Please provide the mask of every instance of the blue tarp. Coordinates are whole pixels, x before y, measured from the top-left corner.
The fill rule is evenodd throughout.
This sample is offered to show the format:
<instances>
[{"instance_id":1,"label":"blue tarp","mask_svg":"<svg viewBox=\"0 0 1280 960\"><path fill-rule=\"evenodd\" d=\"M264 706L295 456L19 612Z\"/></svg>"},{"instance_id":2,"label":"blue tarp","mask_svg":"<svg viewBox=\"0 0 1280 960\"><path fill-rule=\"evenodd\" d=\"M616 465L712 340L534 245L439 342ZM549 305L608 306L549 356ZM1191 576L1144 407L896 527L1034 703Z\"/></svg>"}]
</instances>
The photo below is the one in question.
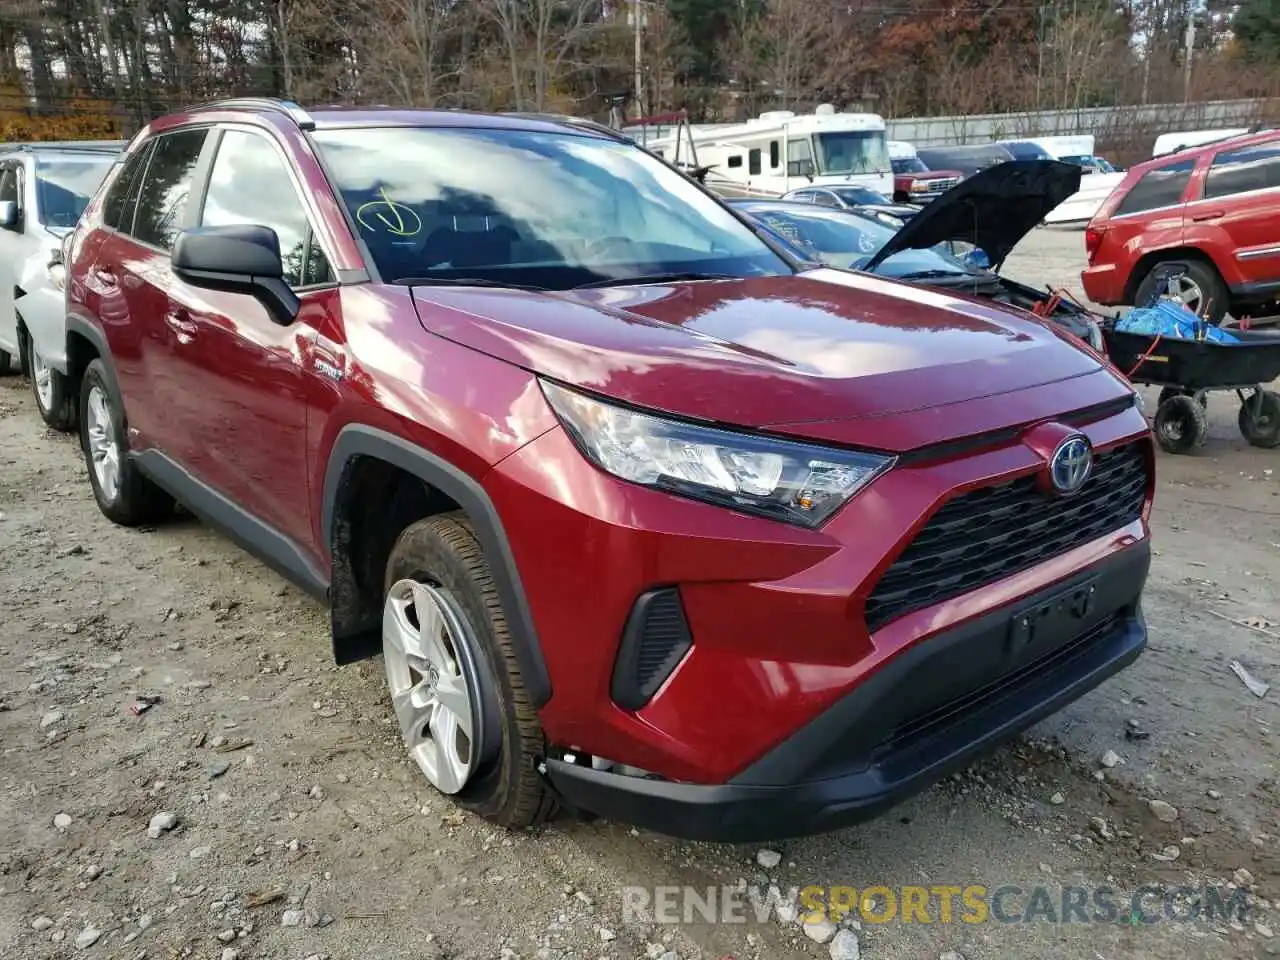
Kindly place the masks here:
<instances>
[{"instance_id":1,"label":"blue tarp","mask_svg":"<svg viewBox=\"0 0 1280 960\"><path fill-rule=\"evenodd\" d=\"M1166 338L1189 340L1201 340L1218 343L1237 343L1241 341L1235 335L1218 327L1204 322L1195 313L1176 301L1168 299L1162 299L1148 307L1134 308L1115 322L1116 331L1150 335L1160 335Z\"/></svg>"}]
</instances>

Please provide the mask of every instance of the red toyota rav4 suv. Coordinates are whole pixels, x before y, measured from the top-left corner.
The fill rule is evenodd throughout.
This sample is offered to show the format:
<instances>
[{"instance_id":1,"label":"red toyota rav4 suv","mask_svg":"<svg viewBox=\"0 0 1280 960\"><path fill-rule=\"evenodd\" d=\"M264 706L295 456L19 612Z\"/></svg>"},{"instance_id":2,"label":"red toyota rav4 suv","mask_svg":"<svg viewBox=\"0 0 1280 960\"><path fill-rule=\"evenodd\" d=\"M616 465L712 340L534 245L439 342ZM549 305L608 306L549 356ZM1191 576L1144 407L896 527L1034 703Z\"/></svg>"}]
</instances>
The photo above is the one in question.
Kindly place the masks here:
<instances>
[{"instance_id":1,"label":"red toyota rav4 suv","mask_svg":"<svg viewBox=\"0 0 1280 960\"><path fill-rule=\"evenodd\" d=\"M1081 275L1086 295L1096 303L1110 305L1145 303L1156 295L1171 291L1198 313L1217 323L1229 312L1234 316L1273 311L1280 292L1280 132L1275 131L1226 139L1135 165L1109 196L1085 230L1088 266Z\"/></svg>"},{"instance_id":2,"label":"red toyota rav4 suv","mask_svg":"<svg viewBox=\"0 0 1280 960\"><path fill-rule=\"evenodd\" d=\"M105 516L126 525L157 521L179 501L328 602L337 661L383 654L393 710L410 753L432 785L501 825L526 825L563 805L689 837L753 838L813 832L871 815L1072 700L1136 658L1146 642L1139 602L1149 567L1150 437L1131 388L1070 336L987 302L824 268L807 273L692 180L622 138L545 119L391 110L305 112L290 103L232 101L161 119L141 132L91 205L69 246L69 354L80 382L81 438L94 494Z\"/></svg>"}]
</instances>

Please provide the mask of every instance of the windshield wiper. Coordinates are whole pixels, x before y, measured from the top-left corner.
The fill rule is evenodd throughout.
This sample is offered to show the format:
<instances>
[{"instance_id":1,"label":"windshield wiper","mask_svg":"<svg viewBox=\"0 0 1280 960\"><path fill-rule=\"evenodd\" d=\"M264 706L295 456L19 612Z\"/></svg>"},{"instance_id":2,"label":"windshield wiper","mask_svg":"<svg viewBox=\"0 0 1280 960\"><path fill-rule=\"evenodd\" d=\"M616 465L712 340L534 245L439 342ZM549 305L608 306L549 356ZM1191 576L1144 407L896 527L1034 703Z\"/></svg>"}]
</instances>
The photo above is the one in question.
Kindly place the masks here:
<instances>
[{"instance_id":1,"label":"windshield wiper","mask_svg":"<svg viewBox=\"0 0 1280 960\"><path fill-rule=\"evenodd\" d=\"M989 279L982 274L956 270L928 269L896 275L893 279L906 280L916 280L955 277L960 277L978 282L984 282Z\"/></svg>"},{"instance_id":2,"label":"windshield wiper","mask_svg":"<svg viewBox=\"0 0 1280 960\"><path fill-rule=\"evenodd\" d=\"M608 278L575 285L572 289L585 289L615 286L649 284L706 280L734 280L743 278L734 275L715 273L687 272L671 272L626 277Z\"/></svg>"},{"instance_id":3,"label":"windshield wiper","mask_svg":"<svg viewBox=\"0 0 1280 960\"><path fill-rule=\"evenodd\" d=\"M428 277L401 277L392 282L397 285L418 286L463 286L493 288L541 292L546 292L548 288L527 284L511 283L482 278Z\"/></svg>"}]
</instances>

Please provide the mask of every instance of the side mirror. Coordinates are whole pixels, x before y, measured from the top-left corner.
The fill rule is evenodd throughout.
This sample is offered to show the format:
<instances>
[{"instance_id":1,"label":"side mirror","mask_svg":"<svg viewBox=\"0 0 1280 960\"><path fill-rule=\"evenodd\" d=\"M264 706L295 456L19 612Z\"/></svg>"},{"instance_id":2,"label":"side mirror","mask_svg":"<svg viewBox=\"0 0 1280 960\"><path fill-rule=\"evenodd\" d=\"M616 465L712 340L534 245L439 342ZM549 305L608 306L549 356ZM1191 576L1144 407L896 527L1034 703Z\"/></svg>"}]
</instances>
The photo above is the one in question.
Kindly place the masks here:
<instances>
[{"instance_id":1,"label":"side mirror","mask_svg":"<svg viewBox=\"0 0 1280 960\"><path fill-rule=\"evenodd\" d=\"M990 258L986 252L980 248L974 247L965 254L963 259L966 265L979 270L986 270L990 268L991 264Z\"/></svg>"},{"instance_id":2,"label":"side mirror","mask_svg":"<svg viewBox=\"0 0 1280 960\"><path fill-rule=\"evenodd\" d=\"M18 204L14 201L0 201L0 228L12 230L17 227L19 220Z\"/></svg>"},{"instance_id":3,"label":"side mirror","mask_svg":"<svg viewBox=\"0 0 1280 960\"><path fill-rule=\"evenodd\" d=\"M248 294L259 300L277 323L287 326L295 320L301 308L300 301L283 279L283 268L278 238L274 230L261 225L232 225L192 228L180 233L173 248L171 261L174 272L180 279L196 287Z\"/></svg>"}]
</instances>

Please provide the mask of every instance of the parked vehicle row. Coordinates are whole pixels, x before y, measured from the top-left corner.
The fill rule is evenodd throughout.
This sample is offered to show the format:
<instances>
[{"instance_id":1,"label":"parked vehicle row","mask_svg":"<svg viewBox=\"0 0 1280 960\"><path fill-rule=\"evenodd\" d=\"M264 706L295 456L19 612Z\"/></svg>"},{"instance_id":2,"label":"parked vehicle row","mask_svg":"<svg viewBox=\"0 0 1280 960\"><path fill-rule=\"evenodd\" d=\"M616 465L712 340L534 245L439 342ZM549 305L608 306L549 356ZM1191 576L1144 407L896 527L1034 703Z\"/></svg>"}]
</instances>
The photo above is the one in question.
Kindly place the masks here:
<instances>
[{"instance_id":1,"label":"parked vehicle row","mask_svg":"<svg viewBox=\"0 0 1280 960\"><path fill-rule=\"evenodd\" d=\"M1046 311L1047 318L1099 351L1104 347L1098 321L1085 309L1069 301L1000 276L999 270L1016 245L1041 221L1045 213L1075 191L1081 177L1078 167L1050 160L1000 164L973 177L921 210L907 225L885 226L873 208L815 209L797 202L742 199L728 201L795 246L798 257L845 269L854 269L952 292L960 291L1030 311ZM972 244L969 250L958 256L957 246Z\"/></svg>"},{"instance_id":2,"label":"parked vehicle row","mask_svg":"<svg viewBox=\"0 0 1280 960\"><path fill-rule=\"evenodd\" d=\"M290 102L236 100L155 120L132 140L66 241L66 372L92 492L105 517L124 526L162 523L179 502L328 604L336 662L382 655L393 713L409 753L432 786L502 826L530 825L563 806L681 836L741 840L823 831L876 814L1083 694L1140 656L1147 635L1140 604L1150 558L1148 518L1154 486L1152 440L1130 384L1076 339L999 300L808 263L764 224L620 136L552 119L390 109L305 111ZM896 234L904 258L944 226L938 215ZM999 265L1007 239L978 232ZM808 216L853 216L790 203Z\"/></svg>"}]
</instances>

